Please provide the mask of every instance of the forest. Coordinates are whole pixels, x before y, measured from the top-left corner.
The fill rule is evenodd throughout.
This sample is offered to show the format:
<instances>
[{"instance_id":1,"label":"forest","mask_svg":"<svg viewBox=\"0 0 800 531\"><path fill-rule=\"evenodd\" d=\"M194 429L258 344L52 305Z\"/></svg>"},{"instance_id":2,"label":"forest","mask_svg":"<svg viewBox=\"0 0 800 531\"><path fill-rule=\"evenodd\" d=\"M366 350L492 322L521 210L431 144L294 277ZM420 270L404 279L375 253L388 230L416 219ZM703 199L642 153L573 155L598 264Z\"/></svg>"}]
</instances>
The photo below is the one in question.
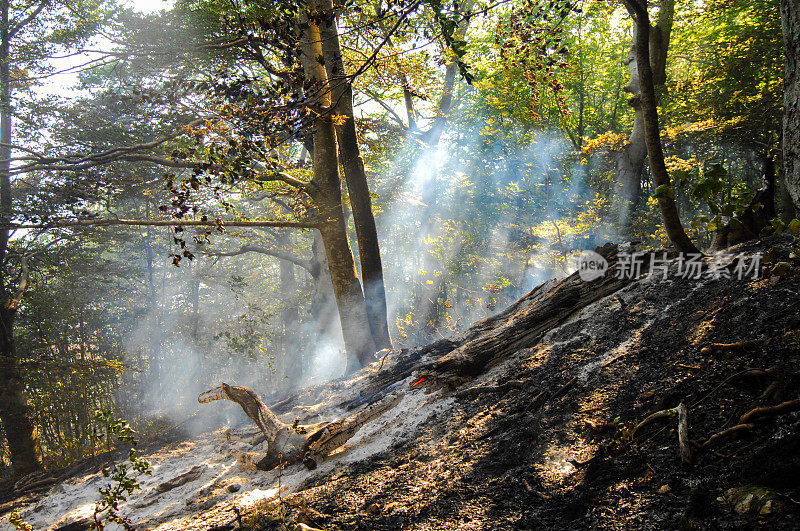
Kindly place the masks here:
<instances>
[{"instance_id":1,"label":"forest","mask_svg":"<svg viewBox=\"0 0 800 531\"><path fill-rule=\"evenodd\" d=\"M800 525L800 18L798 0L0 0L0 530L626 529L797 529Z\"/></svg>"}]
</instances>

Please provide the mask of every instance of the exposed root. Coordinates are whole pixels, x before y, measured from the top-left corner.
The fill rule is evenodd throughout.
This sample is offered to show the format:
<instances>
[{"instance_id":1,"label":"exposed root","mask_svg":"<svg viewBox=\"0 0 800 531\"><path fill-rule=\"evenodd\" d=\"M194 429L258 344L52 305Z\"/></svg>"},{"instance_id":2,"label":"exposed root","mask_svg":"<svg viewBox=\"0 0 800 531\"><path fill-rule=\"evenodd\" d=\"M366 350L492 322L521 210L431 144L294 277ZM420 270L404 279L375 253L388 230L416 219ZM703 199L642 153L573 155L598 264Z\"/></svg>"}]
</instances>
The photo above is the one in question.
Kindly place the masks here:
<instances>
[{"instance_id":1,"label":"exposed root","mask_svg":"<svg viewBox=\"0 0 800 531\"><path fill-rule=\"evenodd\" d=\"M659 419L672 418L677 416L678 422L678 440L682 462L686 464L691 464L692 454L689 437L688 422L688 412L685 405L682 401L679 405L673 408L656 412L647 417L634 428L631 437L633 438L638 431L645 426Z\"/></svg>"},{"instance_id":2,"label":"exposed root","mask_svg":"<svg viewBox=\"0 0 800 531\"><path fill-rule=\"evenodd\" d=\"M707 355L716 352L734 352L763 346L767 339L762 338L760 339L748 340L732 343L713 343L701 349L700 353L703 355Z\"/></svg>"},{"instance_id":3,"label":"exposed root","mask_svg":"<svg viewBox=\"0 0 800 531\"><path fill-rule=\"evenodd\" d=\"M713 446L735 437L739 437L743 434L751 431L756 428L755 424L749 423L751 424L739 424L730 428L721 431L713 435L701 445L701 449L707 449Z\"/></svg>"},{"instance_id":4,"label":"exposed root","mask_svg":"<svg viewBox=\"0 0 800 531\"><path fill-rule=\"evenodd\" d=\"M635 435L639 430L657 420L661 419L670 418L674 417L677 413L677 408L670 408L672 409L662 410L657 412L650 415L643 420L634 427L631 437L635 436Z\"/></svg>"},{"instance_id":5,"label":"exposed root","mask_svg":"<svg viewBox=\"0 0 800 531\"><path fill-rule=\"evenodd\" d=\"M718 390L739 378L768 376L774 378L777 383L777 378L775 369L746 369L730 376L714 388L701 398L692 404L692 406L696 406L704 401Z\"/></svg>"},{"instance_id":6,"label":"exposed root","mask_svg":"<svg viewBox=\"0 0 800 531\"><path fill-rule=\"evenodd\" d=\"M800 400L790 400L774 406L771 406L755 408L741 416L739 420L739 424L748 424L767 417L776 416L795 411L800 410Z\"/></svg>"},{"instance_id":7,"label":"exposed root","mask_svg":"<svg viewBox=\"0 0 800 531\"><path fill-rule=\"evenodd\" d=\"M775 379L758 398L758 400L764 400L768 399L774 395L777 390L779 386L779 380Z\"/></svg>"},{"instance_id":8,"label":"exposed root","mask_svg":"<svg viewBox=\"0 0 800 531\"><path fill-rule=\"evenodd\" d=\"M578 377L574 377L556 391L549 399L554 400L567 393L574 385L578 381Z\"/></svg>"}]
</instances>

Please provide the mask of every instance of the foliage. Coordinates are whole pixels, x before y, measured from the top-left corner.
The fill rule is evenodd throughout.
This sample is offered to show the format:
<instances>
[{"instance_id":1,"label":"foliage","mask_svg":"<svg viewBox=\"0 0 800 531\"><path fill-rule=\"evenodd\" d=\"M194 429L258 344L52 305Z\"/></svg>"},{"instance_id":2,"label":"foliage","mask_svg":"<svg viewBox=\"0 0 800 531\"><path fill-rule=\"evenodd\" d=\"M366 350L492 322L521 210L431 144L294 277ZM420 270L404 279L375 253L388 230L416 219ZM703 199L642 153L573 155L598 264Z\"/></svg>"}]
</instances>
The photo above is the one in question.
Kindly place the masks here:
<instances>
[{"instance_id":1,"label":"foliage","mask_svg":"<svg viewBox=\"0 0 800 531\"><path fill-rule=\"evenodd\" d=\"M13 509L9 516L9 523L14 526L15 531L33 531L33 527L22 519L21 513L19 509Z\"/></svg>"},{"instance_id":2,"label":"foliage","mask_svg":"<svg viewBox=\"0 0 800 531\"><path fill-rule=\"evenodd\" d=\"M128 455L129 464L119 463L102 468L102 475L112 482L99 488L100 500L95 507L93 529L103 530L108 522L113 522L128 530L134 529L128 517L122 516L119 512L119 503L125 501L130 494L141 488L137 479L139 475L150 475L152 470L149 462L139 456L134 448L130 448ZM92 437L96 440L104 442L110 452L113 443L126 443L135 447L137 443L135 432L126 421L114 417L111 411L96 411L93 418L97 424L93 430Z\"/></svg>"}]
</instances>

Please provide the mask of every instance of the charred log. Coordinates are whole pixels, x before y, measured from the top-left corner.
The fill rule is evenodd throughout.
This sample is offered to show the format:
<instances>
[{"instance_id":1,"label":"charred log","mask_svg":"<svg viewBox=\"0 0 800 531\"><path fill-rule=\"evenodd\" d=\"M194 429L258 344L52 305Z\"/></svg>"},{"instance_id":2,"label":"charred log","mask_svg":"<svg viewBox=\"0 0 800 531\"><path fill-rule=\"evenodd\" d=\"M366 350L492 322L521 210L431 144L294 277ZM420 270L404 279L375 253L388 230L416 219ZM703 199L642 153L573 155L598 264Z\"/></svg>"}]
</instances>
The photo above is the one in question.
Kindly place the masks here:
<instances>
[{"instance_id":1,"label":"charred log","mask_svg":"<svg viewBox=\"0 0 800 531\"><path fill-rule=\"evenodd\" d=\"M206 403L217 400L226 399L237 403L259 428L265 436L268 447L266 454L256 465L259 469L266 470L299 462L303 463L310 469L316 468L316 463L347 442L364 425L390 409L401 400L402 395L394 395L371 404L354 414L334 422L301 426L296 423L290 425L283 422L266 406L256 393L247 387L233 386L224 383L219 386L203 393L198 398L199 403Z\"/></svg>"},{"instance_id":2,"label":"charred log","mask_svg":"<svg viewBox=\"0 0 800 531\"><path fill-rule=\"evenodd\" d=\"M579 311L596 301L617 291L631 282L630 278L617 278L614 272L617 261L617 245L608 244L597 251L609 262L608 271L604 277L589 282L582 280L577 272L553 285L542 285L500 314L480 322L471 328L467 341L432 364L428 370L436 377L472 378L517 351L534 345L549 331L562 324ZM647 264L643 264L642 273L647 272Z\"/></svg>"}]
</instances>

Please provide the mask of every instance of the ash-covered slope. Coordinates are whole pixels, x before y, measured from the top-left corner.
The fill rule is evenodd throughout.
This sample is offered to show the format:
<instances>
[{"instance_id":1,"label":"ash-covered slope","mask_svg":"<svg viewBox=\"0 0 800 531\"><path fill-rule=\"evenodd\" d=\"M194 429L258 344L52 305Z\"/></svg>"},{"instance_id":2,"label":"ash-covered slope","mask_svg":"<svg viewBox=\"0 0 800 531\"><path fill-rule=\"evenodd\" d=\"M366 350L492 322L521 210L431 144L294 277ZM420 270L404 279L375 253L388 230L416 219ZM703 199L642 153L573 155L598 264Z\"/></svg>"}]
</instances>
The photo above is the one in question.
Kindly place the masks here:
<instances>
[{"instance_id":1,"label":"ash-covered slope","mask_svg":"<svg viewBox=\"0 0 800 531\"><path fill-rule=\"evenodd\" d=\"M263 448L251 445L255 430L212 433L162 450L152 456L157 470L122 510L141 529L237 529L237 511L258 524L253 529L271 529L301 523L324 529L383 529L748 528L758 525L787 529L798 527L795 499L800 500L800 420L790 401L797 399L800 349L800 271L792 266L780 276L764 274L758 279L678 278L674 263L668 279L600 280L593 287L573 277L538 288L503 313L474 326L463 335L414 350L393 353L348 380L309 388L272 406L285 422L335 420L392 392L404 395L400 404L363 428L339 451L310 472L300 464L269 472L254 470L250 462ZM90 476L54 486L43 499L26 507L22 516L40 530L59 521L73 521L91 506L100 479ZM683 403L687 406L693 463L681 464L674 418L654 422L632 435L632 428L649 414ZM703 447L713 435L738 424L740 416L756 407L789 403L778 415L768 415ZM766 252L776 243L788 255L789 239L735 249L744 253Z\"/></svg>"},{"instance_id":2,"label":"ash-covered slope","mask_svg":"<svg viewBox=\"0 0 800 531\"><path fill-rule=\"evenodd\" d=\"M591 305L549 333L534 346L521 349L480 377L481 382L467 382L454 391L455 407L426 423L421 436L397 451L344 470L339 476L306 483L303 496L326 517L319 523L334 529L395 529L640 529L799 528L797 505L800 495L800 419L791 402L799 398L800 320L800 273L795 265L781 276L769 276L770 264L758 280L676 278L675 263L668 280L641 279ZM674 417L648 425L631 437L634 426L652 413L681 404L687 405L693 462L681 464ZM764 417L745 429L701 446L713 436L739 423L740 416L757 407L788 403L782 415ZM737 252L768 252L777 243L785 254L787 240L733 249Z\"/></svg>"}]
</instances>

